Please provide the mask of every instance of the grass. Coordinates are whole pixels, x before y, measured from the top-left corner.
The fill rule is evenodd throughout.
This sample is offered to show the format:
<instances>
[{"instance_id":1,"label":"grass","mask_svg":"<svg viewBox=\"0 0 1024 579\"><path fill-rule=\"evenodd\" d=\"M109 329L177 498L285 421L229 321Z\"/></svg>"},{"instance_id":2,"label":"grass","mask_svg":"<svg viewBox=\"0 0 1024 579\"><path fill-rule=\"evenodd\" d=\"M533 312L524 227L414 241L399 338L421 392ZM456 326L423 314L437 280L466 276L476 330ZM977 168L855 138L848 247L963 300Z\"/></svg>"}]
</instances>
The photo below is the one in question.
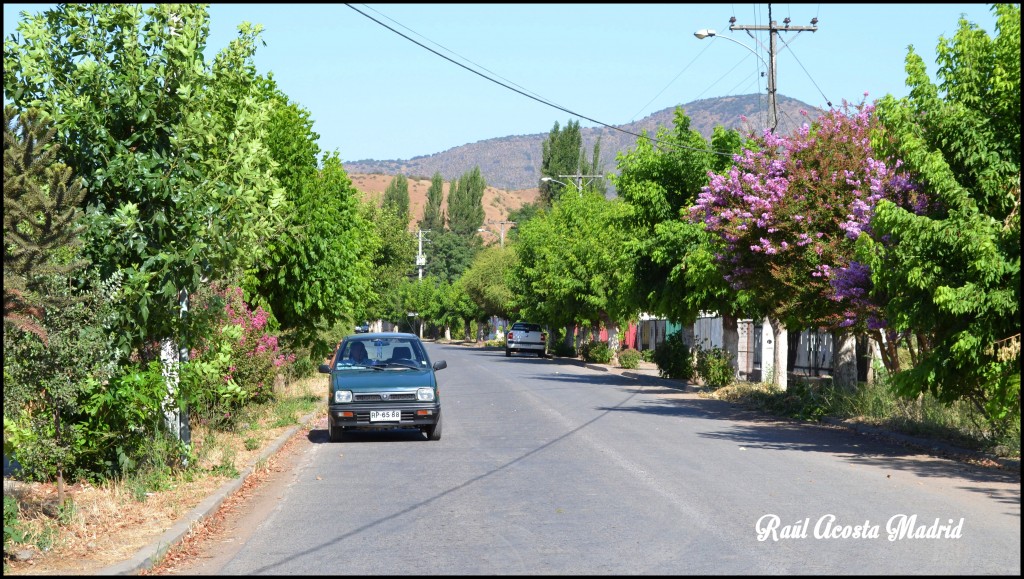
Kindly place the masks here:
<instances>
[{"instance_id":1,"label":"grass","mask_svg":"<svg viewBox=\"0 0 1024 579\"><path fill-rule=\"evenodd\" d=\"M818 420L827 417L875 426L896 432L947 442L968 449L991 454L1004 458L1020 458L1020 414L1001 431L985 425L977 411L965 401L946 406L929 395L908 399L897 396L884 383L862 384L853 393L834 388L828 383L814 383L797 379L791 380L787 391L781 391L768 384L740 382L715 390L705 390L704 396L733 402L755 410L800 420Z\"/></svg>"},{"instance_id":2,"label":"grass","mask_svg":"<svg viewBox=\"0 0 1024 579\"><path fill-rule=\"evenodd\" d=\"M284 387L274 402L250 407L239 417L231 431L216 431L197 425L192 428L193 464L182 471L156 467L96 486L81 482L66 487L66 499L63 505L58 504L55 484L5 482L4 496L17 499L17 540L6 546L4 575L66 574L96 574L106 567L129 559L139 550L172 526L222 485L249 467L258 472L268 468L268 461L261 457L262 451L290 427L299 424L303 417L323 411L323 377L315 375ZM30 549L35 555L28 561L7 560L6 555ZM164 452L155 445L154 452Z\"/></svg>"}]
</instances>

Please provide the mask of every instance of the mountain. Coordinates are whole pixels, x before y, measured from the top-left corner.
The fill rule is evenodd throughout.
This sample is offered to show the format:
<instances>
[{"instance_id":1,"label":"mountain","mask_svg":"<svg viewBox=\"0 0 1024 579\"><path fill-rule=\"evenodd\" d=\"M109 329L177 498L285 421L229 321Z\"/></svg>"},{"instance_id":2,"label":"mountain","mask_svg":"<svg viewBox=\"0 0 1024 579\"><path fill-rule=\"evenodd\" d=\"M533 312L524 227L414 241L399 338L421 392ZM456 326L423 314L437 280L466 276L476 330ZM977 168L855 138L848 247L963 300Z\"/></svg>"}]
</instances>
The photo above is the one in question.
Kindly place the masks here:
<instances>
[{"instance_id":1,"label":"mountain","mask_svg":"<svg viewBox=\"0 0 1024 579\"><path fill-rule=\"evenodd\" d=\"M405 160L362 160L342 164L349 175L360 174L405 175L410 178L429 180L438 171L447 183L478 165L487 185L506 190L536 189L540 180L541 144L549 137L547 132L530 135L516 135L489 139L452 148L446 151ZM715 126L739 130L745 134L753 131L759 134L765 129L767 117L767 94L751 94L699 100L681 106L691 121L691 127L709 139ZM644 131L653 138L658 127L672 128L675 108L671 107L652 114L641 120L617 126L617 130L606 127L581 128L585 150L590 154L596 141L600 137L601 163L604 173L615 173L617 153L635 148L637 138ZM777 95L778 134L787 134L809 120L813 120L825 112L796 99Z\"/></svg>"}]
</instances>

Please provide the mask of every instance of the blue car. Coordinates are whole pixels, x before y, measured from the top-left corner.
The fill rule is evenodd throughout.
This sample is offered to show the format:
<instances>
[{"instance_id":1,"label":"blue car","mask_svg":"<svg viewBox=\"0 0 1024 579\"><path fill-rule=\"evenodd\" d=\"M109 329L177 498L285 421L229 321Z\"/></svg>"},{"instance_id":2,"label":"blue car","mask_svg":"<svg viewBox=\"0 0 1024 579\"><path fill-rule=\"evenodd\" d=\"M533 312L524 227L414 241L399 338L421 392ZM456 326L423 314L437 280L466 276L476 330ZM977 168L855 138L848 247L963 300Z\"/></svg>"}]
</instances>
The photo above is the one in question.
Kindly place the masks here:
<instances>
[{"instance_id":1,"label":"blue car","mask_svg":"<svg viewBox=\"0 0 1024 579\"><path fill-rule=\"evenodd\" d=\"M350 335L341 342L331 363L320 365L319 372L329 374L328 407L328 433L331 442L342 442L349 430L411 428L421 430L428 440L440 440L442 432L441 404L435 372L447 367L446 361L431 362L424 346L416 335L408 333L386 332L382 333L363 333Z\"/></svg>"}]
</instances>

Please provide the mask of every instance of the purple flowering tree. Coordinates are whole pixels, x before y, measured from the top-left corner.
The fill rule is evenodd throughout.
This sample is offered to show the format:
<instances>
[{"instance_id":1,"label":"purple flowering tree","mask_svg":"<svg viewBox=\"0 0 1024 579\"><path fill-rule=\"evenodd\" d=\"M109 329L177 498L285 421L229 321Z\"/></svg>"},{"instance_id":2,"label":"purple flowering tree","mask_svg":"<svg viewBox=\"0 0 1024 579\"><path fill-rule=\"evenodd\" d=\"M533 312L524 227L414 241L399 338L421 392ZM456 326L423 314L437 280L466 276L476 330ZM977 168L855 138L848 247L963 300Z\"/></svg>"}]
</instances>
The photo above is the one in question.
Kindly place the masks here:
<instances>
[{"instance_id":1,"label":"purple flowering tree","mask_svg":"<svg viewBox=\"0 0 1024 579\"><path fill-rule=\"evenodd\" d=\"M733 288L750 290L767 313L778 345L786 329L824 328L852 337L854 332L876 331L885 325L878 317L879 307L868 298L872 283L868 267L852 259L859 235L870 230L870 221L876 202L889 198L904 207L916 200L912 185L900 175L898 162L891 166L873 155L869 134L875 122L871 105L852 106L844 102L842 108L833 110L788 137L766 132L757 142L757 150L746 149L736 157L736 165L724 174L710 174L710 181L691 210L691 220L704 222L708 231L720 237L723 249L715 259ZM785 348L775 347L774 382L785 388ZM852 340L844 340L841 351L852 349ZM849 377L837 377L837 381L849 384ZM857 382L854 364L853 385Z\"/></svg>"}]
</instances>

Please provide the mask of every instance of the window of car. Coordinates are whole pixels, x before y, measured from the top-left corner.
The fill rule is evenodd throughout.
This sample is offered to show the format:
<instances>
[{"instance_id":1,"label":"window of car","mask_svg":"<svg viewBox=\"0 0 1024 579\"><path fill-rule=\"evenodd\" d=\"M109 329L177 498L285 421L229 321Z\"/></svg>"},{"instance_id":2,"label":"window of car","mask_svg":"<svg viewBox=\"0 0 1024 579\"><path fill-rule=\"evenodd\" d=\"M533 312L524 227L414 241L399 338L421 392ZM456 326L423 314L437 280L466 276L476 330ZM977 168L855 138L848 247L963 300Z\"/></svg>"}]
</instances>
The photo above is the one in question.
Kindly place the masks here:
<instances>
[{"instance_id":1,"label":"window of car","mask_svg":"<svg viewBox=\"0 0 1024 579\"><path fill-rule=\"evenodd\" d=\"M414 338L400 337L383 337L370 339L364 338L354 338L345 340L339 349L334 362L336 369L363 369L373 366L385 366L389 364L403 364L407 366L424 367L429 366L429 359L421 343ZM367 358L366 363L360 364L355 362L356 358L355 351L361 347L365 350Z\"/></svg>"},{"instance_id":2,"label":"window of car","mask_svg":"<svg viewBox=\"0 0 1024 579\"><path fill-rule=\"evenodd\" d=\"M539 332L542 331L541 326L538 324L526 323L518 322L513 325L511 329L515 331Z\"/></svg>"}]
</instances>

